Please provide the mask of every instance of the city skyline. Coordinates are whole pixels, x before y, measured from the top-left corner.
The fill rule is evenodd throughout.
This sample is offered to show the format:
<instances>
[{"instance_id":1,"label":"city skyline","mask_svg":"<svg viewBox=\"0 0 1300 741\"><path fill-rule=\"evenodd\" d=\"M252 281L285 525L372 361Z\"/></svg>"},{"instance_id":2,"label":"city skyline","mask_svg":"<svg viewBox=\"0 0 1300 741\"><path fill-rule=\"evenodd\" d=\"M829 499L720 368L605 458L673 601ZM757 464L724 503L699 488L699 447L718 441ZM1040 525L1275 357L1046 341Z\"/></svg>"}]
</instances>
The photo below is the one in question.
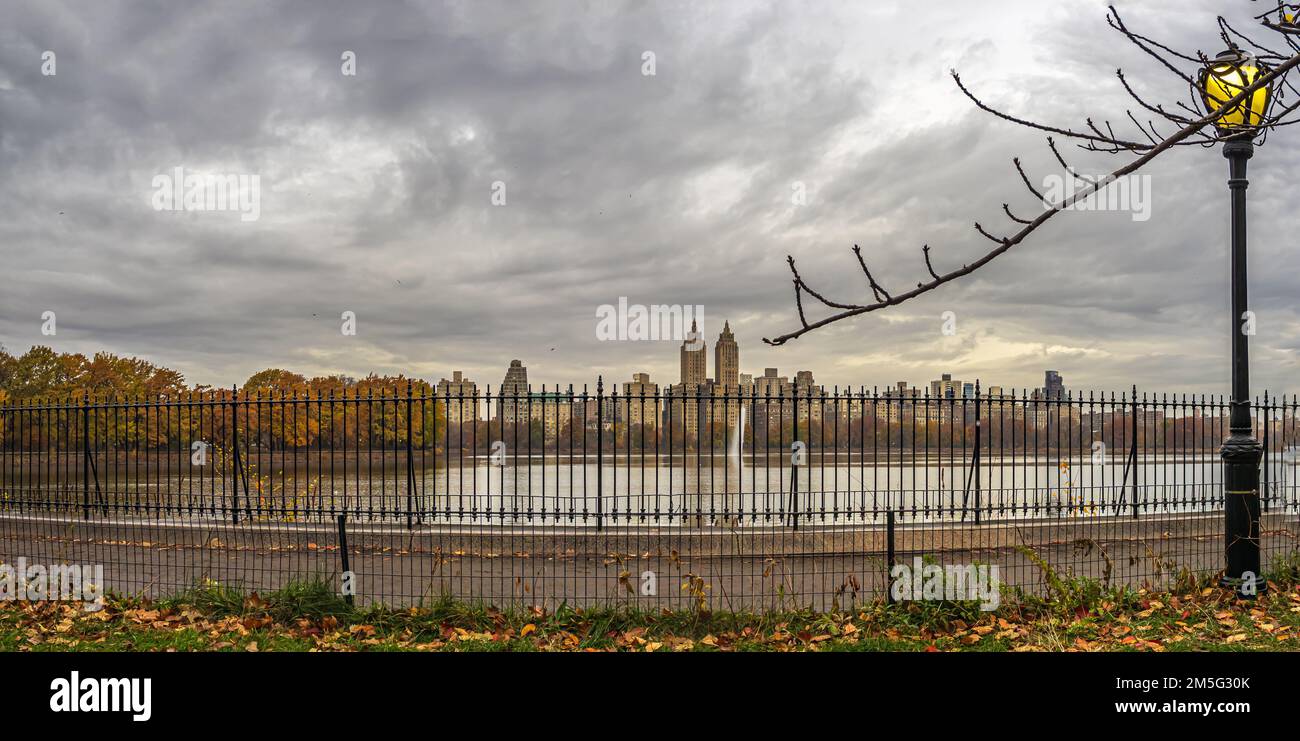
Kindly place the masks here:
<instances>
[{"instance_id":1,"label":"city skyline","mask_svg":"<svg viewBox=\"0 0 1300 741\"><path fill-rule=\"evenodd\" d=\"M714 374L709 376L707 361L709 344L694 320L687 337L679 347L679 372L677 380L655 379L653 374L640 370L631 371L631 380L597 377L597 383L605 382L607 391L616 393L620 387L625 395L658 395L662 386L664 398L697 393L748 396L790 396L793 390L834 389L836 385L815 382L815 370L797 369L793 377L781 376L778 367L765 367L761 374L741 372L740 347L726 320L714 344ZM900 380L884 388L884 395L944 398L971 398L977 394L994 397L1015 394L1016 388L954 379L951 373L943 373L923 387L910 386L908 381ZM527 365L520 359L511 359L501 383L496 386L498 395L512 396L539 391L545 393L546 384L535 386L529 379ZM438 395L460 397L490 394L493 387L487 383L480 392L478 383L459 370L454 370L451 379L442 377L435 386ZM1062 374L1055 369L1046 369L1042 386L1022 389L1023 394L1035 398L1060 398L1068 394ZM513 419L515 412L510 402L499 400L498 405L504 418ZM464 413L459 406L450 412L454 418Z\"/></svg>"}]
</instances>

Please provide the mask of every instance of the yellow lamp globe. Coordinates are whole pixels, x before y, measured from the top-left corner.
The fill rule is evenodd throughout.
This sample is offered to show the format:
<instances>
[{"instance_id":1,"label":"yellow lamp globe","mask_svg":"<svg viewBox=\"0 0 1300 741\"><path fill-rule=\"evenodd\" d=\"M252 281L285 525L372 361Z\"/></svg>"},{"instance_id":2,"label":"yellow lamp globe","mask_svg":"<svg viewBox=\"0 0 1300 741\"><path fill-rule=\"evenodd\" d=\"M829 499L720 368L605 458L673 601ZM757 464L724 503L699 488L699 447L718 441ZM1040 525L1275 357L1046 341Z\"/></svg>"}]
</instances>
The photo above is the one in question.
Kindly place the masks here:
<instances>
[{"instance_id":1,"label":"yellow lamp globe","mask_svg":"<svg viewBox=\"0 0 1300 741\"><path fill-rule=\"evenodd\" d=\"M1206 110L1210 113L1224 112L1215 122L1216 127L1224 131L1239 131L1258 127L1263 123L1271 101L1271 86L1266 85L1255 90L1233 105L1226 105L1261 77L1269 72L1268 68L1252 56L1239 50L1230 50L1220 54L1201 70L1199 86Z\"/></svg>"}]
</instances>

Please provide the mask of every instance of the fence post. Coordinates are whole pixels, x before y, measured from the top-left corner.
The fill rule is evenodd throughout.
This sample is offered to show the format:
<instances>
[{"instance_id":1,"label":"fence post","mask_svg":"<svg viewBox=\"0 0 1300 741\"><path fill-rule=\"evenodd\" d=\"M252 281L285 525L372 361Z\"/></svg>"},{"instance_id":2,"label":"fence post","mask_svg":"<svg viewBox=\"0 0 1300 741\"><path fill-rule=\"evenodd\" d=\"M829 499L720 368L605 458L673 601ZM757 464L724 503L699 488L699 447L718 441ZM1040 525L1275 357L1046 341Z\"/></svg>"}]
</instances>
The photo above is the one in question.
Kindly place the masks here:
<instances>
[{"instance_id":1,"label":"fence post","mask_svg":"<svg viewBox=\"0 0 1300 741\"><path fill-rule=\"evenodd\" d=\"M895 601L892 594L893 570L896 562L895 549L895 512L891 509L887 511L887 568L886 589L887 603L891 604Z\"/></svg>"},{"instance_id":2,"label":"fence post","mask_svg":"<svg viewBox=\"0 0 1300 741\"><path fill-rule=\"evenodd\" d=\"M1271 408L1269 404L1269 394L1267 389L1264 394L1263 413L1263 451L1261 461L1261 478L1260 497L1261 509L1264 513L1268 511L1269 490L1270 479L1269 474L1269 458L1271 415Z\"/></svg>"},{"instance_id":3,"label":"fence post","mask_svg":"<svg viewBox=\"0 0 1300 741\"><path fill-rule=\"evenodd\" d=\"M795 458L792 454L791 461L791 491L790 516L793 530L798 531L798 465Z\"/></svg>"},{"instance_id":4,"label":"fence post","mask_svg":"<svg viewBox=\"0 0 1300 741\"><path fill-rule=\"evenodd\" d=\"M1132 463L1133 475L1132 501L1131 503L1133 519L1138 519L1139 515L1138 508L1138 480L1140 468L1138 459L1139 445L1138 447L1139 424L1138 418L1139 414L1136 385L1132 389L1131 446L1130 459Z\"/></svg>"},{"instance_id":5,"label":"fence post","mask_svg":"<svg viewBox=\"0 0 1300 741\"><path fill-rule=\"evenodd\" d=\"M603 526L603 404L604 400L603 393L603 376L598 376L596 397L597 403L597 438L598 448L596 480L596 509L597 521L596 528L599 532Z\"/></svg>"},{"instance_id":6,"label":"fence post","mask_svg":"<svg viewBox=\"0 0 1300 741\"><path fill-rule=\"evenodd\" d=\"M791 525L794 531L798 531L798 514L799 510L798 491L798 465L799 457L797 453L797 445L800 443L798 417L799 408L798 403L798 386L794 385L792 392L791 406L792 414L792 445L790 454L791 474L791 489L790 512ZM782 414L784 410L784 401L778 401L782 406Z\"/></svg>"},{"instance_id":7,"label":"fence post","mask_svg":"<svg viewBox=\"0 0 1300 741\"><path fill-rule=\"evenodd\" d=\"M232 385L231 410L231 424L233 472L232 470L233 489L231 506L232 516L232 524L239 524L239 519L238 509L239 505L239 487L241 463L239 452L238 421L237 396L237 386Z\"/></svg>"},{"instance_id":8,"label":"fence post","mask_svg":"<svg viewBox=\"0 0 1300 741\"><path fill-rule=\"evenodd\" d=\"M407 470L407 513L406 517L408 530L413 529L413 509L414 475L412 445L412 387L408 380L406 392L406 448Z\"/></svg>"},{"instance_id":9,"label":"fence post","mask_svg":"<svg viewBox=\"0 0 1300 741\"><path fill-rule=\"evenodd\" d=\"M349 578L350 567L346 528L346 513L337 516L337 521L343 583L351 587L351 591L344 591L344 598L349 607L354 603L355 579Z\"/></svg>"},{"instance_id":10,"label":"fence post","mask_svg":"<svg viewBox=\"0 0 1300 741\"><path fill-rule=\"evenodd\" d=\"M974 451L972 464L974 468L974 500L975 514L974 521L976 525L981 524L981 492L980 457L982 434L981 411L980 384L978 379L975 386L975 432Z\"/></svg>"},{"instance_id":11,"label":"fence post","mask_svg":"<svg viewBox=\"0 0 1300 741\"><path fill-rule=\"evenodd\" d=\"M88 520L90 507L90 471L92 458L89 433L90 429L89 418L90 411L89 406L89 392L85 391L83 396L82 415L82 427L84 456L83 463L83 495L82 520Z\"/></svg>"}]
</instances>

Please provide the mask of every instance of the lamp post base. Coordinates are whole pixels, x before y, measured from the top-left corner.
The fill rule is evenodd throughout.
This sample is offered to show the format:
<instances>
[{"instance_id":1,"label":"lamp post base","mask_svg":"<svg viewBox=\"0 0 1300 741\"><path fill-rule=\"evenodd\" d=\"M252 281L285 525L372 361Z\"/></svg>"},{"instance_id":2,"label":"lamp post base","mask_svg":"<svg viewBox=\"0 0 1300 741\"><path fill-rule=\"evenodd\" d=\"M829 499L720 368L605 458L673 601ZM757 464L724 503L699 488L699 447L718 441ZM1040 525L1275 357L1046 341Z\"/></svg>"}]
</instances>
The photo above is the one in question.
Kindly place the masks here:
<instances>
[{"instance_id":1,"label":"lamp post base","mask_svg":"<svg viewBox=\"0 0 1300 741\"><path fill-rule=\"evenodd\" d=\"M1225 480L1225 548L1226 566L1224 576L1220 581L1221 586L1234 589L1241 597L1252 598L1265 591L1266 583L1261 573L1260 531L1259 467L1263 454L1263 446L1248 431L1234 431L1221 447L1221 457L1224 462Z\"/></svg>"},{"instance_id":2,"label":"lamp post base","mask_svg":"<svg viewBox=\"0 0 1300 741\"><path fill-rule=\"evenodd\" d=\"M1248 580L1237 578L1230 578L1225 576L1218 579L1218 587L1234 591L1240 599L1252 600L1267 592L1267 581L1261 578Z\"/></svg>"}]
</instances>

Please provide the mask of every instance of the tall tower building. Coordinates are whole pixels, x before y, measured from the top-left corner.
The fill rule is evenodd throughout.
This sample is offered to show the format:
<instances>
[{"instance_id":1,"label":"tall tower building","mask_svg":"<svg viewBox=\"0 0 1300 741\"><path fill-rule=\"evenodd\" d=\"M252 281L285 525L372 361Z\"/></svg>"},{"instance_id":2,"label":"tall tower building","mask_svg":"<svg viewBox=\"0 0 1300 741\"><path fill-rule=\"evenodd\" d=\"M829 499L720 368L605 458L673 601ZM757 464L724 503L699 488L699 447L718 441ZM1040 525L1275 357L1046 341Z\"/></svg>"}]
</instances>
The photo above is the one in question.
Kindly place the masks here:
<instances>
[{"instance_id":1,"label":"tall tower building","mask_svg":"<svg viewBox=\"0 0 1300 741\"><path fill-rule=\"evenodd\" d=\"M682 430L683 440L689 436L699 439L705 417L700 414L702 408L708 409L706 399L709 392L707 385L707 348L698 329L697 322L693 320L690 333L680 348L681 381L678 385L670 387L670 397L676 397L667 407L670 423Z\"/></svg>"},{"instance_id":2,"label":"tall tower building","mask_svg":"<svg viewBox=\"0 0 1300 741\"><path fill-rule=\"evenodd\" d=\"M739 356L738 345L729 326L729 322L725 322L724 327L715 344L715 381L724 393L736 393L739 386Z\"/></svg>"},{"instance_id":3,"label":"tall tower building","mask_svg":"<svg viewBox=\"0 0 1300 741\"><path fill-rule=\"evenodd\" d=\"M529 392L526 366L522 366L521 360L512 360L500 388L499 416L505 425L513 425L518 418L525 426L528 420L523 418L526 413Z\"/></svg>"},{"instance_id":4,"label":"tall tower building","mask_svg":"<svg viewBox=\"0 0 1300 741\"><path fill-rule=\"evenodd\" d=\"M1045 380L1044 395L1049 399L1061 399L1064 395L1064 386L1063 379L1058 371L1048 369L1045 373Z\"/></svg>"},{"instance_id":5,"label":"tall tower building","mask_svg":"<svg viewBox=\"0 0 1300 741\"><path fill-rule=\"evenodd\" d=\"M681 384L693 392L695 388L705 383L707 374L707 347L698 330L697 322L693 320L689 337L683 343L680 350L681 372Z\"/></svg>"}]
</instances>

